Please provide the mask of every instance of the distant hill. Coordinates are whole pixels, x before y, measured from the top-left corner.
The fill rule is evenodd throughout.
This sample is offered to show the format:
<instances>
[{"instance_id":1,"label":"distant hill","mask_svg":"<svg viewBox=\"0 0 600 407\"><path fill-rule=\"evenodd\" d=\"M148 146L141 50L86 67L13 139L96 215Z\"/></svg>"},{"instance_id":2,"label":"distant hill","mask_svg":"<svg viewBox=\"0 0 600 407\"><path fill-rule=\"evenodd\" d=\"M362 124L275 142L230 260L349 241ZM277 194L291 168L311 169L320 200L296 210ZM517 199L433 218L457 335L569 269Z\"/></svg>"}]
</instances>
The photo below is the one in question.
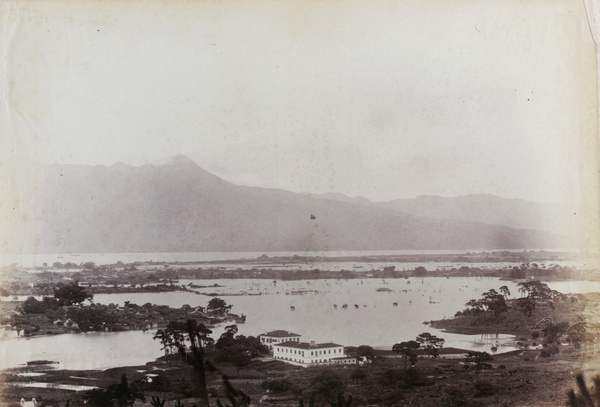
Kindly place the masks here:
<instances>
[{"instance_id":1,"label":"distant hill","mask_svg":"<svg viewBox=\"0 0 600 407\"><path fill-rule=\"evenodd\" d=\"M138 167L121 164L109 166L49 165L28 171L37 180L31 188L15 188L19 193L2 208L2 249L7 252L51 253L169 251L248 251L464 249L551 248L564 244L560 237L546 231L514 228L523 225L530 227L532 223L511 221L509 213L500 206L489 206L487 218L485 204L461 207L460 199L450 204L439 201L436 208L435 198L425 197L415 200L402 200L385 203L373 203L363 198L353 201L337 196L320 196L293 193L282 190L233 185L205 171L187 157L179 156L166 165L145 165ZM497 218L506 224L493 224Z\"/></svg>"},{"instance_id":2,"label":"distant hill","mask_svg":"<svg viewBox=\"0 0 600 407\"><path fill-rule=\"evenodd\" d=\"M410 199L400 199L383 202L371 201L363 197L351 197L335 194L312 194L313 197L353 203L361 205L389 209L396 212L434 219L449 219L481 223L493 225L503 225L511 228L539 230L562 236L567 247L576 240L586 244L583 240L588 239L588 246L593 247L597 244L600 225L598 221L598 213L591 212L581 213L579 209L574 209L564 205L526 201L521 199L504 198L489 194L478 194L455 197L427 196L421 196Z\"/></svg>"},{"instance_id":3,"label":"distant hill","mask_svg":"<svg viewBox=\"0 0 600 407\"><path fill-rule=\"evenodd\" d=\"M553 231L556 226L557 219L561 214L561 208L556 205L530 202L519 199L510 199L502 198L492 195L468 195L458 197L422 196L412 199L400 199L378 204L378 206L416 215L439 219L446 218L479 222L489 224L503 225L515 228L526 228Z\"/></svg>"}]
</instances>

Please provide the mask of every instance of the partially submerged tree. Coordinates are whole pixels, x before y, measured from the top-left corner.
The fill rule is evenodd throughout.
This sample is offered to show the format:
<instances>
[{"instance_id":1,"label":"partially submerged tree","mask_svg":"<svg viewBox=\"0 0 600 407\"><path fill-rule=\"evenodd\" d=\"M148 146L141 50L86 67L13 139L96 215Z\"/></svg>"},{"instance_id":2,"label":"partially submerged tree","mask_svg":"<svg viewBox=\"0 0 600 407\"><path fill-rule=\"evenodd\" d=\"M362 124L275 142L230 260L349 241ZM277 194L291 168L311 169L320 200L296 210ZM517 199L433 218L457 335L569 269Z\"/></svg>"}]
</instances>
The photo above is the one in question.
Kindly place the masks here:
<instances>
[{"instance_id":1,"label":"partially submerged tree","mask_svg":"<svg viewBox=\"0 0 600 407\"><path fill-rule=\"evenodd\" d=\"M222 299L217 297L214 297L208 302L207 309L209 312L222 313L230 312L229 311L232 307L232 305L227 305L227 303Z\"/></svg>"}]
</instances>

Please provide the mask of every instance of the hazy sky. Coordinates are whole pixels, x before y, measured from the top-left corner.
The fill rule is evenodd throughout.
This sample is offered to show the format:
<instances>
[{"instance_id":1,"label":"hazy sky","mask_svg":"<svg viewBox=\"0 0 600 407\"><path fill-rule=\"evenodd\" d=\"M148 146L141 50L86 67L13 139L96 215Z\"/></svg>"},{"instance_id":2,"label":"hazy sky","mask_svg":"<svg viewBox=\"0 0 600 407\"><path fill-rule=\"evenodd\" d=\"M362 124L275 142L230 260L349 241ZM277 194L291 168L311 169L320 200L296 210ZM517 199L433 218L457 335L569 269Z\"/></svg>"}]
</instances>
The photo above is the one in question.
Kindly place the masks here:
<instances>
[{"instance_id":1,"label":"hazy sky","mask_svg":"<svg viewBox=\"0 0 600 407\"><path fill-rule=\"evenodd\" d=\"M176 154L186 154L205 169L235 183L310 192L339 192L381 200L429 194L449 196L482 193L540 201L581 200L597 187L597 115L595 52L582 1L471 0L345 1L206 1L1 2L0 6L3 94L0 116L1 159L28 158L46 162L97 164L161 162Z\"/></svg>"}]
</instances>

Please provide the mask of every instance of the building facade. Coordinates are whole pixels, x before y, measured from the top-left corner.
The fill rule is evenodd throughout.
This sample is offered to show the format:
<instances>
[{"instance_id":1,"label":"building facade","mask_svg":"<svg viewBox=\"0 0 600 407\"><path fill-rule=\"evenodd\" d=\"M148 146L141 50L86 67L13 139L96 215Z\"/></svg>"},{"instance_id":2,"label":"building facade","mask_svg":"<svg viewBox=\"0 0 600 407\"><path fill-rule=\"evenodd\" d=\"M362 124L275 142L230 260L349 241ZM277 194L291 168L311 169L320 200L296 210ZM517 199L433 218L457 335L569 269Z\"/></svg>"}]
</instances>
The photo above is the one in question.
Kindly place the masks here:
<instances>
[{"instance_id":1,"label":"building facade","mask_svg":"<svg viewBox=\"0 0 600 407\"><path fill-rule=\"evenodd\" d=\"M299 343L301 335L293 333L288 331L280 330L275 330L259 335L260 342L267 346L271 350L273 350L273 345L286 342L294 342Z\"/></svg>"},{"instance_id":2,"label":"building facade","mask_svg":"<svg viewBox=\"0 0 600 407\"><path fill-rule=\"evenodd\" d=\"M356 364L356 358L344 355L344 346L332 343L326 343L316 344L313 342L309 343L296 341L289 341L287 342L273 344L273 358L295 364L299 364L305 366L312 366L326 364Z\"/></svg>"}]
</instances>

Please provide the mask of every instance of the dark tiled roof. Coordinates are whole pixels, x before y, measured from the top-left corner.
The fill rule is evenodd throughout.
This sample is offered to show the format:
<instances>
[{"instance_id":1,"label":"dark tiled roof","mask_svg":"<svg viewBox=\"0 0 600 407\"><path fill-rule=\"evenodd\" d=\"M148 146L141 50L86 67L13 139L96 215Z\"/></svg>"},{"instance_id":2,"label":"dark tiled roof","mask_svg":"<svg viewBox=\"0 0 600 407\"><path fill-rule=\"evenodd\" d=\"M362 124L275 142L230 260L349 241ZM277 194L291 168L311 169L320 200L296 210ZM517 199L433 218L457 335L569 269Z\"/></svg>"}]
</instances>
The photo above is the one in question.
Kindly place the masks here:
<instances>
[{"instance_id":1,"label":"dark tiled roof","mask_svg":"<svg viewBox=\"0 0 600 407\"><path fill-rule=\"evenodd\" d=\"M272 345L275 346L283 346L291 348L306 349L317 349L337 347L343 346L338 344L332 343L327 343L313 344L305 342L299 342L289 341L281 343Z\"/></svg>"},{"instance_id":2,"label":"dark tiled roof","mask_svg":"<svg viewBox=\"0 0 600 407\"><path fill-rule=\"evenodd\" d=\"M276 331L271 331L260 335L260 336L279 337L300 337L301 335L287 331L281 330L274 330Z\"/></svg>"}]
</instances>

